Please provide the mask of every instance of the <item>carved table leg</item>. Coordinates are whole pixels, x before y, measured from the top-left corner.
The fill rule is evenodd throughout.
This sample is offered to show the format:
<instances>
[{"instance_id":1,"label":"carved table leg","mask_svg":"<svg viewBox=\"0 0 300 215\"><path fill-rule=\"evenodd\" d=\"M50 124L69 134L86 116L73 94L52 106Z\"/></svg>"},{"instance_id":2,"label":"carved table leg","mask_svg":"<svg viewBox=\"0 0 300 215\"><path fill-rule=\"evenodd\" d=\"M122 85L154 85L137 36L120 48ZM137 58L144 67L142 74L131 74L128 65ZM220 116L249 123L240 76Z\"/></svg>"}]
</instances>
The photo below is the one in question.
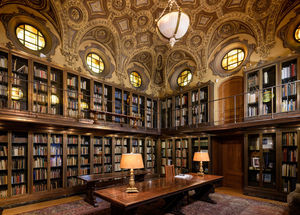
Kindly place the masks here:
<instances>
[{"instance_id":1,"label":"carved table leg","mask_svg":"<svg viewBox=\"0 0 300 215\"><path fill-rule=\"evenodd\" d=\"M96 198L93 193L94 193L94 192L96 189L96 182L88 182L87 185L87 194L85 198L85 201L94 206L95 207L99 206L98 205L96 199Z\"/></svg>"},{"instance_id":2,"label":"carved table leg","mask_svg":"<svg viewBox=\"0 0 300 215\"><path fill-rule=\"evenodd\" d=\"M0 215L2 215L2 213L4 209L0 207Z\"/></svg>"},{"instance_id":3,"label":"carved table leg","mask_svg":"<svg viewBox=\"0 0 300 215\"><path fill-rule=\"evenodd\" d=\"M166 213L171 213L175 215L185 215L180 211L182 206L182 205L185 194L183 193L180 194L166 198L165 200L166 204L163 209Z\"/></svg>"},{"instance_id":4,"label":"carved table leg","mask_svg":"<svg viewBox=\"0 0 300 215\"><path fill-rule=\"evenodd\" d=\"M195 194L191 197L194 199L195 199L207 202L212 204L216 204L216 202L214 200L210 199L209 195L210 193L214 193L214 186L212 184L208 184L208 185L203 186L199 188L196 188L195 190Z\"/></svg>"}]
</instances>

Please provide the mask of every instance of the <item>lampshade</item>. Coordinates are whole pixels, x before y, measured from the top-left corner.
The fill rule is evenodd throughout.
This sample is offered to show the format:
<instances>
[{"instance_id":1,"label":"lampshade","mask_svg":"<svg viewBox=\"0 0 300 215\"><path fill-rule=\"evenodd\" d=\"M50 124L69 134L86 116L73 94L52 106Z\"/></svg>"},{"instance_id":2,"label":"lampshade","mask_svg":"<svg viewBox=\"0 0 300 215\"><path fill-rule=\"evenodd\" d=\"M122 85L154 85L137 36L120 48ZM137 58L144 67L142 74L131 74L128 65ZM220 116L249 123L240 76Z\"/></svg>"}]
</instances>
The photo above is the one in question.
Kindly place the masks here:
<instances>
[{"instance_id":1,"label":"lampshade","mask_svg":"<svg viewBox=\"0 0 300 215\"><path fill-rule=\"evenodd\" d=\"M125 153L124 155L123 153L121 157L120 168L125 169L135 169L144 168L144 166L142 156L141 154L133 153Z\"/></svg>"},{"instance_id":2,"label":"lampshade","mask_svg":"<svg viewBox=\"0 0 300 215\"><path fill-rule=\"evenodd\" d=\"M210 159L208 153L209 152L195 152L194 154L193 161L210 161Z\"/></svg>"},{"instance_id":3,"label":"lampshade","mask_svg":"<svg viewBox=\"0 0 300 215\"><path fill-rule=\"evenodd\" d=\"M164 15L163 15L166 10L166 7L160 16L157 21L157 30L159 34L170 41L171 48L172 47L173 47L176 41L183 37L186 33L188 29L190 23L190 19L188 15L185 13L183 13L175 0L169 0L168 3L169 11L171 11L174 3L177 7L177 11L170 12Z\"/></svg>"}]
</instances>

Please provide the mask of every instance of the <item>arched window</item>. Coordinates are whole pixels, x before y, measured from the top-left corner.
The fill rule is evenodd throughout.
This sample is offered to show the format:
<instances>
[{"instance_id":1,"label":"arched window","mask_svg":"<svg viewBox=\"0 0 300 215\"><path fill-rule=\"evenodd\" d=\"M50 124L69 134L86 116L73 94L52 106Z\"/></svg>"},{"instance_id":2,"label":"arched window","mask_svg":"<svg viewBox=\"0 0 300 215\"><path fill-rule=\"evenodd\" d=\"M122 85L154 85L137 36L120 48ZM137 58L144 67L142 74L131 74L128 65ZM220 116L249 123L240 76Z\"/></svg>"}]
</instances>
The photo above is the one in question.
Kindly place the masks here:
<instances>
[{"instance_id":1,"label":"arched window","mask_svg":"<svg viewBox=\"0 0 300 215\"><path fill-rule=\"evenodd\" d=\"M43 49L44 48L46 44L44 36L38 29L30 25L26 24L20 24L16 29L16 35L19 41L27 48L35 51L39 51Z\"/></svg>"},{"instance_id":2,"label":"arched window","mask_svg":"<svg viewBox=\"0 0 300 215\"><path fill-rule=\"evenodd\" d=\"M242 49L238 48L234 49L233 49L230 51L223 57L222 62L221 64L223 69L228 71L234 69L240 65L243 61L245 57L245 53Z\"/></svg>"},{"instance_id":3,"label":"arched window","mask_svg":"<svg viewBox=\"0 0 300 215\"><path fill-rule=\"evenodd\" d=\"M97 73L98 73L98 74L103 72L104 70L104 63L102 59L98 54L94 53L89 53L86 58L86 62L88 66L92 71L92 72Z\"/></svg>"},{"instance_id":4,"label":"arched window","mask_svg":"<svg viewBox=\"0 0 300 215\"><path fill-rule=\"evenodd\" d=\"M133 86L133 87L137 88L141 86L142 82L142 80L140 74L137 72L134 71L130 73L130 82Z\"/></svg>"},{"instance_id":5,"label":"arched window","mask_svg":"<svg viewBox=\"0 0 300 215\"><path fill-rule=\"evenodd\" d=\"M185 70L181 72L178 77L177 80L178 85L181 87L187 86L191 81L192 79L192 74L190 70Z\"/></svg>"},{"instance_id":6,"label":"arched window","mask_svg":"<svg viewBox=\"0 0 300 215\"><path fill-rule=\"evenodd\" d=\"M295 29L295 33L294 36L297 42L300 42L300 24L299 24L296 30Z\"/></svg>"}]
</instances>

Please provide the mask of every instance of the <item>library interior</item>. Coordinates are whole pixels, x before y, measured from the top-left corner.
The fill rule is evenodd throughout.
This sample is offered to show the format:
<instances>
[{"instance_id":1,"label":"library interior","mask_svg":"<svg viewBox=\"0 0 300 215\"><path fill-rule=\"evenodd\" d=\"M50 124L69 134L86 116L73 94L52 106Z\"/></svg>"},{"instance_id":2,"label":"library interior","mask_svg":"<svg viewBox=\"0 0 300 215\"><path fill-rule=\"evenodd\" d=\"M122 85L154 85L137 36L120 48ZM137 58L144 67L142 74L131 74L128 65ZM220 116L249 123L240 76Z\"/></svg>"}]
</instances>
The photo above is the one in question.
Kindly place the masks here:
<instances>
[{"instance_id":1,"label":"library interior","mask_svg":"<svg viewBox=\"0 0 300 215\"><path fill-rule=\"evenodd\" d=\"M300 0L72 0L0 0L0 215L37 215L140 214L186 214L209 215L219 214L300 215Z\"/></svg>"}]
</instances>

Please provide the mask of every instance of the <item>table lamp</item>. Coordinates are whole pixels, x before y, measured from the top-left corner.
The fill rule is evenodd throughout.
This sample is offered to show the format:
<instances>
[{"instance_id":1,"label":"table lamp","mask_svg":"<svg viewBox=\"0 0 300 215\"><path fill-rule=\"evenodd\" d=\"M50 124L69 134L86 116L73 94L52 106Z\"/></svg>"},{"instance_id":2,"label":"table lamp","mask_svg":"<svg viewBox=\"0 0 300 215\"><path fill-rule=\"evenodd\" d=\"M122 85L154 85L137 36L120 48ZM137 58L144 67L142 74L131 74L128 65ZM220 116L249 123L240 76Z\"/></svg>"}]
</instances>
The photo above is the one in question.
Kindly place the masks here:
<instances>
[{"instance_id":1,"label":"table lamp","mask_svg":"<svg viewBox=\"0 0 300 215\"><path fill-rule=\"evenodd\" d=\"M144 168L143 159L142 160L142 155L137 153L125 153L124 155L123 153L121 157L120 168L125 169L130 169L130 175L129 186L126 190L127 193L134 193L139 192L137 188L135 187L134 174L134 169Z\"/></svg>"},{"instance_id":2,"label":"table lamp","mask_svg":"<svg viewBox=\"0 0 300 215\"><path fill-rule=\"evenodd\" d=\"M195 152L194 154L193 161L200 161L200 172L197 174L200 176L204 176L203 166L202 162L205 161L210 161L209 157L208 152L203 152L199 151L201 152Z\"/></svg>"}]
</instances>

